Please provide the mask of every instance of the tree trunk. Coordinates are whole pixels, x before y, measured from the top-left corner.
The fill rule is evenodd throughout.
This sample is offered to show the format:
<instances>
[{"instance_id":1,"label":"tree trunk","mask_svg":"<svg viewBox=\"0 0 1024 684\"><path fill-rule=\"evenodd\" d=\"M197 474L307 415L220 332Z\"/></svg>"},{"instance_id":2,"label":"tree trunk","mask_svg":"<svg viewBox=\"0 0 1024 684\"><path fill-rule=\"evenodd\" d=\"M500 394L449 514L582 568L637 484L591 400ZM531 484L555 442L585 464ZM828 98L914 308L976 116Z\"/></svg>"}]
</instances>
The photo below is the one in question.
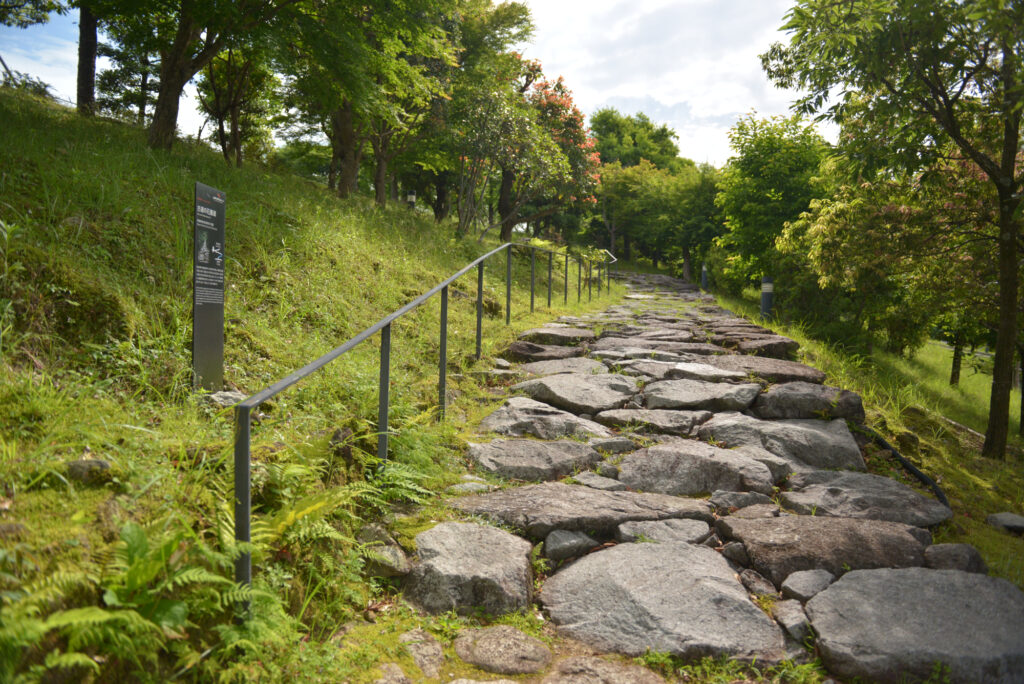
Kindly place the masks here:
<instances>
[{"instance_id":1,"label":"tree trunk","mask_svg":"<svg viewBox=\"0 0 1024 684\"><path fill-rule=\"evenodd\" d=\"M385 156L378 152L378 148L375 144L374 149L375 156L374 163L374 176L375 204L379 207L385 207L388 199L388 185L387 160Z\"/></svg>"},{"instance_id":2,"label":"tree trunk","mask_svg":"<svg viewBox=\"0 0 1024 684\"><path fill-rule=\"evenodd\" d=\"M683 280L689 283L693 281L691 250L687 247L683 247Z\"/></svg>"},{"instance_id":3,"label":"tree trunk","mask_svg":"<svg viewBox=\"0 0 1024 684\"><path fill-rule=\"evenodd\" d=\"M80 4L77 84L77 110L81 115L92 116L95 112L95 84L97 49L97 19L87 4Z\"/></svg>"},{"instance_id":4,"label":"tree trunk","mask_svg":"<svg viewBox=\"0 0 1024 684\"><path fill-rule=\"evenodd\" d=\"M173 52L163 57L161 68L160 84L152 121L149 128L148 139L149 146L156 149L170 150L175 139L180 97L185 85L195 73L191 68L189 58L186 52L177 53Z\"/></svg>"},{"instance_id":5,"label":"tree trunk","mask_svg":"<svg viewBox=\"0 0 1024 684\"><path fill-rule=\"evenodd\" d=\"M442 171L434 175L435 197L432 207L436 222L441 222L449 215L450 209L449 183L450 175L450 171Z\"/></svg>"},{"instance_id":6,"label":"tree trunk","mask_svg":"<svg viewBox=\"0 0 1024 684\"><path fill-rule=\"evenodd\" d=\"M1024 435L1024 348L1018 347L1019 370L1020 369L1022 385L1019 412L1019 424L1018 435Z\"/></svg>"},{"instance_id":7,"label":"tree trunk","mask_svg":"<svg viewBox=\"0 0 1024 684\"><path fill-rule=\"evenodd\" d=\"M1017 305L1018 287L1017 242L1019 229L1013 215L1020 201L1014 201L1010 187L1002 185L998 187L1000 203L999 230L999 316L988 421L982 455L988 458L1005 459L1009 424L1008 417L1013 369L1013 358L1017 332Z\"/></svg>"},{"instance_id":8,"label":"tree trunk","mask_svg":"<svg viewBox=\"0 0 1024 684\"><path fill-rule=\"evenodd\" d=\"M239 169L242 165L243 155L241 140L240 121L240 115L239 108L237 105L232 107L230 112L231 120L231 145L235 158L235 164Z\"/></svg>"},{"instance_id":9,"label":"tree trunk","mask_svg":"<svg viewBox=\"0 0 1024 684\"><path fill-rule=\"evenodd\" d=\"M951 370L949 382L950 386L957 386L959 383L961 372L963 355L965 343L963 333L959 330L954 334L953 347L953 353Z\"/></svg>"},{"instance_id":10,"label":"tree trunk","mask_svg":"<svg viewBox=\"0 0 1024 684\"><path fill-rule=\"evenodd\" d=\"M503 243L511 241L513 228L516 222L514 202L512 195L514 188L515 176L513 170L502 167L501 182L498 200L498 213L501 223L499 241Z\"/></svg>"},{"instance_id":11,"label":"tree trunk","mask_svg":"<svg viewBox=\"0 0 1024 684\"><path fill-rule=\"evenodd\" d=\"M337 191L339 198L347 198L356 186L361 155L359 150L360 144L355 130L353 109L351 101L345 100L342 105L331 114L331 130L332 156L337 159L338 169Z\"/></svg>"},{"instance_id":12,"label":"tree trunk","mask_svg":"<svg viewBox=\"0 0 1024 684\"><path fill-rule=\"evenodd\" d=\"M230 164L230 149L228 137L225 127L225 123L223 118L217 116L218 132L218 139L222 152L223 157L228 164Z\"/></svg>"}]
</instances>

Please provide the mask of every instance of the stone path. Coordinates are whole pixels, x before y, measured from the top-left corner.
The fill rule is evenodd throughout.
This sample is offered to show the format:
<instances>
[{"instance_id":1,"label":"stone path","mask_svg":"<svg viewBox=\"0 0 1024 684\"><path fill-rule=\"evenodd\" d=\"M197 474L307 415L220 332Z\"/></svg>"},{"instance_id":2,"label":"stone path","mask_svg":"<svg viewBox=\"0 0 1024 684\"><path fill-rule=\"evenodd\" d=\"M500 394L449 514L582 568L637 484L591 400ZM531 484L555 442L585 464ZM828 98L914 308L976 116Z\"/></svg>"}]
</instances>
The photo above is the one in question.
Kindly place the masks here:
<instances>
[{"instance_id":1,"label":"stone path","mask_svg":"<svg viewBox=\"0 0 1024 684\"><path fill-rule=\"evenodd\" d=\"M480 424L480 439L468 449L476 470L510 482L496 492L470 479L448 501L467 521L442 523L416 537L419 557L405 583L406 599L424 611L471 613L481 608L493 614L540 606L559 632L600 653L640 656L650 649L690 659L718 655L765 664L807 659L816 651L833 676L889 682L928 678L940 663L952 681L1024 682L1024 593L1007 581L987 576L978 552L966 545L933 545L929 528L952 517L947 507L894 480L868 474L854 427L865 419L858 395L823 385L824 373L791 360L798 344L721 309L693 287L665 277L633 276L625 303L599 314L565 319L523 334L506 355L523 380L511 388L515 395ZM544 645L507 626L459 636L457 656L495 674L534 674L542 682L662 682L644 669L593 656L553 660ZM535 578L530 551L539 543L552 566L546 578Z\"/></svg>"}]
</instances>

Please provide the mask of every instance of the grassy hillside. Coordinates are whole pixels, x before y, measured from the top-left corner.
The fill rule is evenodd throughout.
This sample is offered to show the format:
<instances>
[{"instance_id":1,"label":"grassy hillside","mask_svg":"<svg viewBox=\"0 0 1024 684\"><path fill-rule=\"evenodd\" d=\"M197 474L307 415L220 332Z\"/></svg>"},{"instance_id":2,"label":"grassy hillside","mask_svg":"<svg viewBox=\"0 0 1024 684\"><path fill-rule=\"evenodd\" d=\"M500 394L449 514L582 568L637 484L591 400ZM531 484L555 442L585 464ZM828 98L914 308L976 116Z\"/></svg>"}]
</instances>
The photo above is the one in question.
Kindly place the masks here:
<instances>
[{"instance_id":1,"label":"grassy hillside","mask_svg":"<svg viewBox=\"0 0 1024 684\"><path fill-rule=\"evenodd\" d=\"M0 681L62 672L69 680L190 679L336 680L373 671L340 661L331 638L387 586L360 574L368 551L353 539L362 522L385 516L396 502L421 499L465 473L457 431L462 414L479 412L496 401L474 378L475 273L453 286L450 305L449 388L456 397L446 423L436 421L437 299L395 324L392 336L392 468L381 470L374 454L379 338L373 339L265 407L253 433L256 593L248 598L231 585L231 411L216 409L190 390L192 192L197 179L227 192L225 378L229 386L251 394L316 358L451 274L491 246L453 240L451 227L436 227L430 215L399 206L380 212L361 199L339 202L322 187L276 168L231 169L211 150L179 143L171 154L147 149L142 131L118 122L84 120L65 108L0 91L0 554ZM512 329L504 327L504 258L486 269L485 357L504 346L515 332L558 314L561 309L529 315L529 261L517 260ZM102 458L112 469L88 485L70 478L68 462ZM255 618L243 627L231 622L236 599L252 598ZM579 310L607 306L608 297L586 304L586 293Z\"/></svg>"}]
</instances>

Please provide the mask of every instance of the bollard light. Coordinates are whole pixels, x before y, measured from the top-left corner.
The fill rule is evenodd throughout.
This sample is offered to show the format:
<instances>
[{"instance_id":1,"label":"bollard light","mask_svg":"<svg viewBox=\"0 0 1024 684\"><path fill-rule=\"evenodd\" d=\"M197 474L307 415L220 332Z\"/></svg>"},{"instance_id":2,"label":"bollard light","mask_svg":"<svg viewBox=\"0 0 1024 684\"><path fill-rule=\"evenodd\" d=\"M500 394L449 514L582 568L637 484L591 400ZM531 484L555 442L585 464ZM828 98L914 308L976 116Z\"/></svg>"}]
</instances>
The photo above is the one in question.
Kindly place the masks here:
<instances>
[{"instance_id":1,"label":"bollard light","mask_svg":"<svg viewBox=\"0 0 1024 684\"><path fill-rule=\"evenodd\" d=\"M773 280L771 276L763 276L761 283L761 297L760 314L762 318L766 318L770 317L772 312L774 295Z\"/></svg>"},{"instance_id":2,"label":"bollard light","mask_svg":"<svg viewBox=\"0 0 1024 684\"><path fill-rule=\"evenodd\" d=\"M409 207L414 209L416 201L416 194L415 190L409 190L407 194L406 201Z\"/></svg>"},{"instance_id":3,"label":"bollard light","mask_svg":"<svg viewBox=\"0 0 1024 684\"><path fill-rule=\"evenodd\" d=\"M706 262L705 264L702 264L701 277L701 289L706 292L709 291L709 274Z\"/></svg>"}]
</instances>

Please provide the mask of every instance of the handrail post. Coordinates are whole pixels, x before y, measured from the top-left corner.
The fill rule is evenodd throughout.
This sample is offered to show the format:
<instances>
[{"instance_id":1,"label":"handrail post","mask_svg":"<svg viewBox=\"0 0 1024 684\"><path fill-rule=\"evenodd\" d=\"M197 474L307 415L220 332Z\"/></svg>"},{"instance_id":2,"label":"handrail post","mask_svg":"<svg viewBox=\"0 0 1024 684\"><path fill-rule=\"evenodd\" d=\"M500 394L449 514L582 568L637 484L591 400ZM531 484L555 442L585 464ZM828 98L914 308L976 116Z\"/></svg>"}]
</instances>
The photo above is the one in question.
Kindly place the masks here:
<instances>
[{"instance_id":1,"label":"handrail post","mask_svg":"<svg viewBox=\"0 0 1024 684\"><path fill-rule=\"evenodd\" d=\"M567 304L568 300L568 289L569 267L569 260L568 247L565 255L564 276L564 304Z\"/></svg>"},{"instance_id":2,"label":"handrail post","mask_svg":"<svg viewBox=\"0 0 1024 684\"><path fill-rule=\"evenodd\" d=\"M390 367L391 335L391 324L389 323L381 329L381 343L379 389L378 426L378 444L377 455L380 460L387 460L388 438Z\"/></svg>"},{"instance_id":3,"label":"handrail post","mask_svg":"<svg viewBox=\"0 0 1024 684\"><path fill-rule=\"evenodd\" d=\"M593 262L590 260L588 260L588 277L587 281L588 287L588 301L592 300L593 292L592 294L593 274Z\"/></svg>"},{"instance_id":4,"label":"handrail post","mask_svg":"<svg viewBox=\"0 0 1024 684\"><path fill-rule=\"evenodd\" d=\"M250 454L251 408L237 405L235 413L235 444L234 485L235 509L234 513L235 529L235 538L237 542L247 544L251 541L251 505ZM235 560L235 582L250 587L252 578L251 553L246 549ZM247 613L249 609L249 601L239 602L240 612Z\"/></svg>"},{"instance_id":5,"label":"handrail post","mask_svg":"<svg viewBox=\"0 0 1024 684\"><path fill-rule=\"evenodd\" d=\"M444 286L441 291L440 314L439 370L438 393L440 416L443 421L446 410L446 380L447 346L448 308L448 286Z\"/></svg>"},{"instance_id":6,"label":"handrail post","mask_svg":"<svg viewBox=\"0 0 1024 684\"><path fill-rule=\"evenodd\" d=\"M481 357L482 343L482 328L483 306L483 288L484 262L478 263L478 283L477 302L476 333L476 358L478 361Z\"/></svg>"},{"instance_id":7,"label":"handrail post","mask_svg":"<svg viewBox=\"0 0 1024 684\"><path fill-rule=\"evenodd\" d=\"M553 253L549 251L547 278L548 278L547 301L547 305L549 309L551 308L552 298L552 275Z\"/></svg>"},{"instance_id":8,"label":"handrail post","mask_svg":"<svg viewBox=\"0 0 1024 684\"><path fill-rule=\"evenodd\" d=\"M577 273L577 304L581 301L582 272L582 258L577 258L577 265L578 266Z\"/></svg>"},{"instance_id":9,"label":"handrail post","mask_svg":"<svg viewBox=\"0 0 1024 684\"><path fill-rule=\"evenodd\" d=\"M610 275L611 271L611 267L613 262L612 262L607 265L607 275L606 282L607 288L606 290L608 294L610 294L611 288L611 279Z\"/></svg>"},{"instance_id":10,"label":"handrail post","mask_svg":"<svg viewBox=\"0 0 1024 684\"><path fill-rule=\"evenodd\" d=\"M598 296L600 297L603 287L602 275L602 271L603 263L597 263L597 286Z\"/></svg>"},{"instance_id":11,"label":"handrail post","mask_svg":"<svg viewBox=\"0 0 1024 684\"><path fill-rule=\"evenodd\" d=\"M530 310L533 314L535 306L535 248L530 247L531 253L531 263L530 286Z\"/></svg>"},{"instance_id":12,"label":"handrail post","mask_svg":"<svg viewBox=\"0 0 1024 684\"><path fill-rule=\"evenodd\" d=\"M510 325L511 298L512 280L512 246L510 243L506 250L506 325Z\"/></svg>"}]
</instances>

